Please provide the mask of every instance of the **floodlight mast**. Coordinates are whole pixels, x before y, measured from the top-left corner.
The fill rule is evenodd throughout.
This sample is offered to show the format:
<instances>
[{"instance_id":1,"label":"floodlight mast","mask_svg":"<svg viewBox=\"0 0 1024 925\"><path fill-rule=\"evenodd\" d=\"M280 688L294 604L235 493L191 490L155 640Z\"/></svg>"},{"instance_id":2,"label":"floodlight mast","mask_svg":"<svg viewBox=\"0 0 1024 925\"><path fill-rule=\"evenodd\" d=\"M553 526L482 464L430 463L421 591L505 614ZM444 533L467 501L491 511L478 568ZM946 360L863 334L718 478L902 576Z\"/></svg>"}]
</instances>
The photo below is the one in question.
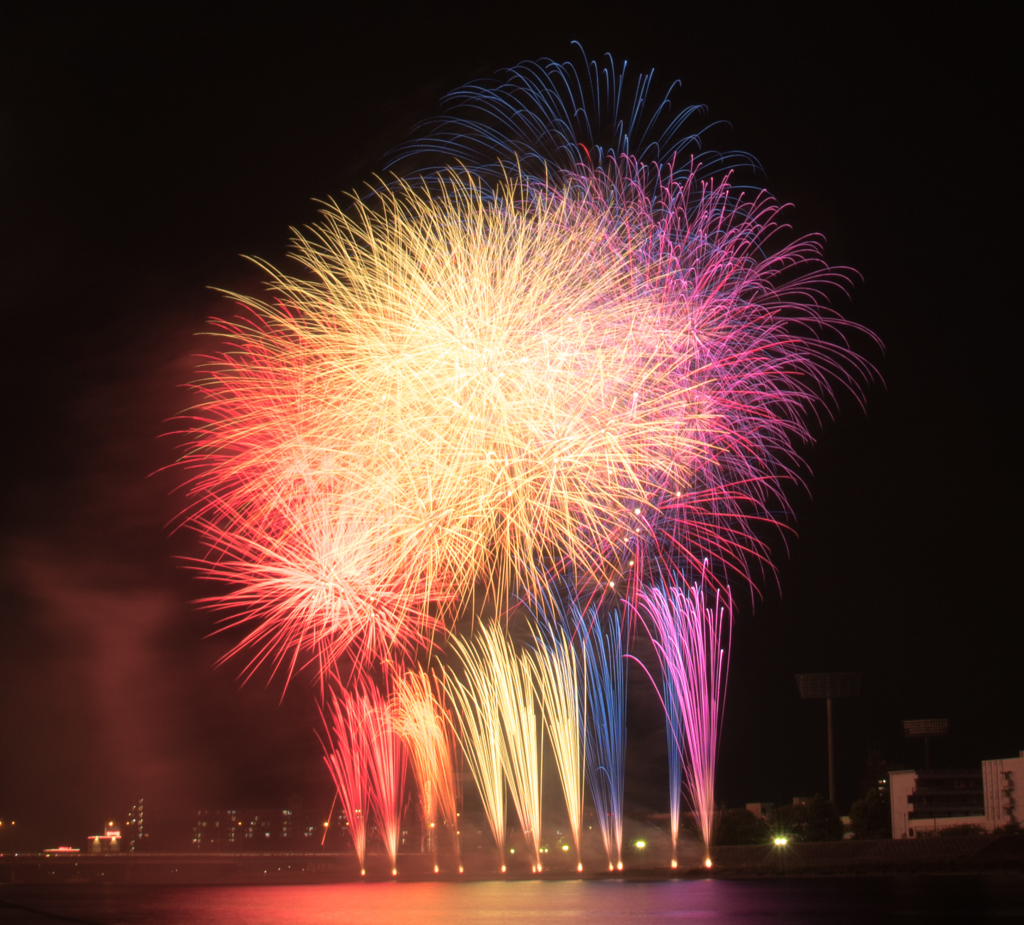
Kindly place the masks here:
<instances>
[{"instance_id":1,"label":"floodlight mast","mask_svg":"<svg viewBox=\"0 0 1024 925\"><path fill-rule=\"evenodd\" d=\"M930 758L929 741L932 736L945 736L949 734L949 724L948 719L924 719L920 720L903 720L905 738L924 738L925 756L925 770L930 770Z\"/></svg>"},{"instance_id":2,"label":"floodlight mast","mask_svg":"<svg viewBox=\"0 0 1024 925\"><path fill-rule=\"evenodd\" d=\"M859 697L863 674L855 672L823 673L801 674L795 675L802 699L826 699L827 707L829 801L836 802L835 782L832 699L839 697Z\"/></svg>"}]
</instances>

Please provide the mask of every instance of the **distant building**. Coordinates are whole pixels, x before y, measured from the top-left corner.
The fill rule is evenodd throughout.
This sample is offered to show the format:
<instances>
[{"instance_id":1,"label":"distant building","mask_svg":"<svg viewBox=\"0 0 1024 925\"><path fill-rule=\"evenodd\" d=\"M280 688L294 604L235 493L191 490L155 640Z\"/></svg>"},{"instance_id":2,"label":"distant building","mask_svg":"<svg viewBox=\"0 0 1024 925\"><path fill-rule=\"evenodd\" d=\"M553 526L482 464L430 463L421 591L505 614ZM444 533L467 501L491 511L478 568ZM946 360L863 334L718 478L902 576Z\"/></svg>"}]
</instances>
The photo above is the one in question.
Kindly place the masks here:
<instances>
[{"instance_id":1,"label":"distant building","mask_svg":"<svg viewBox=\"0 0 1024 925\"><path fill-rule=\"evenodd\" d=\"M1024 750L1019 758L983 762L981 770L903 770L890 772L890 803L893 839L908 838L937 834L940 830L955 826L974 825L989 831L1009 823L1021 821L1015 793L1024 785Z\"/></svg>"},{"instance_id":2,"label":"distant building","mask_svg":"<svg viewBox=\"0 0 1024 925\"><path fill-rule=\"evenodd\" d=\"M993 829L1007 825L1021 823L1024 797L1024 750L1020 750L1020 757L1008 759L997 759L982 762L982 774L984 787L986 828ZM1023 800L1017 800L1018 794Z\"/></svg>"},{"instance_id":3,"label":"distant building","mask_svg":"<svg viewBox=\"0 0 1024 925\"><path fill-rule=\"evenodd\" d=\"M297 816L291 809L275 810L201 810L197 812L193 827L192 848L198 851L228 852L251 851L309 850L313 847L319 847L324 833L323 823L301 815ZM345 824L340 816L339 823Z\"/></svg>"},{"instance_id":4,"label":"distant building","mask_svg":"<svg viewBox=\"0 0 1024 925\"><path fill-rule=\"evenodd\" d=\"M148 837L145 825L145 810L144 799L140 798L130 809L124 828L124 841L127 850L132 851L139 850L144 846L144 842Z\"/></svg>"},{"instance_id":5,"label":"distant building","mask_svg":"<svg viewBox=\"0 0 1024 925\"><path fill-rule=\"evenodd\" d=\"M121 833L119 829L115 829L108 825L105 831L104 835L93 835L88 837L88 851L91 853L103 853L120 852L122 845Z\"/></svg>"},{"instance_id":6,"label":"distant building","mask_svg":"<svg viewBox=\"0 0 1024 925\"><path fill-rule=\"evenodd\" d=\"M762 802L760 803L746 803L746 810L759 819L766 819L769 813L774 807L773 803L768 803Z\"/></svg>"}]
</instances>

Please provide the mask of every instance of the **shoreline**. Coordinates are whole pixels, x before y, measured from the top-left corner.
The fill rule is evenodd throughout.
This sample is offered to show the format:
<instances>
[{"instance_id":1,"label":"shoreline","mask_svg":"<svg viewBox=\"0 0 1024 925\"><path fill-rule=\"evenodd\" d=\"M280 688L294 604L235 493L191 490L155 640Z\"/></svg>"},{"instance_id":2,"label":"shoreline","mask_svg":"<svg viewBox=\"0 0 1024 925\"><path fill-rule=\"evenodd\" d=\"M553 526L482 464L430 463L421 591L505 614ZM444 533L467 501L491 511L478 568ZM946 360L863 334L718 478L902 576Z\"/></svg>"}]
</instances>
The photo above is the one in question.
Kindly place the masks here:
<instances>
[{"instance_id":1,"label":"shoreline","mask_svg":"<svg viewBox=\"0 0 1024 925\"><path fill-rule=\"evenodd\" d=\"M399 856L399 875L391 876L386 857L368 856L366 877L361 877L353 854L296 853L180 854L137 853L122 855L0 855L0 896L7 887L49 885L57 886L134 885L220 885L451 882L605 881L646 882L713 879L740 880L875 876L907 874L953 874L1003 871L1024 873L1024 836L1004 835L917 839L790 844L782 848L763 845L713 847L711 870L688 862L676 870L656 863L632 865L621 871L585 870L557 866L538 874L516 867L501 875L487 856L467 855L464 859L466 870L462 875L439 858L443 870L433 873L434 859L424 854Z\"/></svg>"}]
</instances>

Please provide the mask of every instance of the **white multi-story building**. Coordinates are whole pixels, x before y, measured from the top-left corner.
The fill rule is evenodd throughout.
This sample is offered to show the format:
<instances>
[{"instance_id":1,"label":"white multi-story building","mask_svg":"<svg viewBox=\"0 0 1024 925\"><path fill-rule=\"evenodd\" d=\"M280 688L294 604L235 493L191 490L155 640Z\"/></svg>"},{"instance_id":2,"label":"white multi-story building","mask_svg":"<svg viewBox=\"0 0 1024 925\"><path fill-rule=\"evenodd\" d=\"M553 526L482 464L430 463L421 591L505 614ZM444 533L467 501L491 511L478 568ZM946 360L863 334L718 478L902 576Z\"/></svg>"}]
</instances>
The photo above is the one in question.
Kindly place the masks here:
<instances>
[{"instance_id":1,"label":"white multi-story building","mask_svg":"<svg viewBox=\"0 0 1024 925\"><path fill-rule=\"evenodd\" d=\"M1021 823L1024 809L1024 751L1021 749L1020 756L1016 758L982 761L986 826L990 830L1014 823Z\"/></svg>"},{"instance_id":2,"label":"white multi-story building","mask_svg":"<svg viewBox=\"0 0 1024 925\"><path fill-rule=\"evenodd\" d=\"M980 771L959 770L890 771L890 801L894 839L936 834L940 829L962 825L985 826L983 782Z\"/></svg>"},{"instance_id":3,"label":"white multi-story building","mask_svg":"<svg viewBox=\"0 0 1024 925\"><path fill-rule=\"evenodd\" d=\"M1019 758L984 761L980 771L907 770L890 772L890 804L893 839L925 836L953 826L974 825L989 831L1021 820L1021 811L1016 800L1017 791L1024 791L1024 749Z\"/></svg>"}]
</instances>

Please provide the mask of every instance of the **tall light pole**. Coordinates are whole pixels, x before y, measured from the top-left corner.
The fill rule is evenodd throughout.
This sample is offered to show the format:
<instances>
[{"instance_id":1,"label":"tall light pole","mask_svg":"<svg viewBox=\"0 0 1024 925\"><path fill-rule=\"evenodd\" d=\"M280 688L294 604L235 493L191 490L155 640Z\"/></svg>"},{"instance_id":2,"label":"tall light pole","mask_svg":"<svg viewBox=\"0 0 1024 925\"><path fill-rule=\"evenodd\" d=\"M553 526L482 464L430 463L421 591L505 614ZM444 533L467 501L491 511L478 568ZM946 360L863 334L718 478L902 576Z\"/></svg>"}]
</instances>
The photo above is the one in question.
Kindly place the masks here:
<instances>
[{"instance_id":1,"label":"tall light pole","mask_svg":"<svg viewBox=\"0 0 1024 925\"><path fill-rule=\"evenodd\" d=\"M930 759L929 742L931 737L949 735L949 726L948 719L924 719L922 720L904 720L903 724L905 737L924 738L925 762L925 770L930 770Z\"/></svg>"},{"instance_id":2,"label":"tall light pole","mask_svg":"<svg viewBox=\"0 0 1024 925\"><path fill-rule=\"evenodd\" d=\"M829 796L830 802L835 803L835 780L832 700L838 697L859 697L863 674L855 672L835 672L829 673L797 674L796 678L801 697L805 699L827 699L828 760Z\"/></svg>"}]
</instances>

